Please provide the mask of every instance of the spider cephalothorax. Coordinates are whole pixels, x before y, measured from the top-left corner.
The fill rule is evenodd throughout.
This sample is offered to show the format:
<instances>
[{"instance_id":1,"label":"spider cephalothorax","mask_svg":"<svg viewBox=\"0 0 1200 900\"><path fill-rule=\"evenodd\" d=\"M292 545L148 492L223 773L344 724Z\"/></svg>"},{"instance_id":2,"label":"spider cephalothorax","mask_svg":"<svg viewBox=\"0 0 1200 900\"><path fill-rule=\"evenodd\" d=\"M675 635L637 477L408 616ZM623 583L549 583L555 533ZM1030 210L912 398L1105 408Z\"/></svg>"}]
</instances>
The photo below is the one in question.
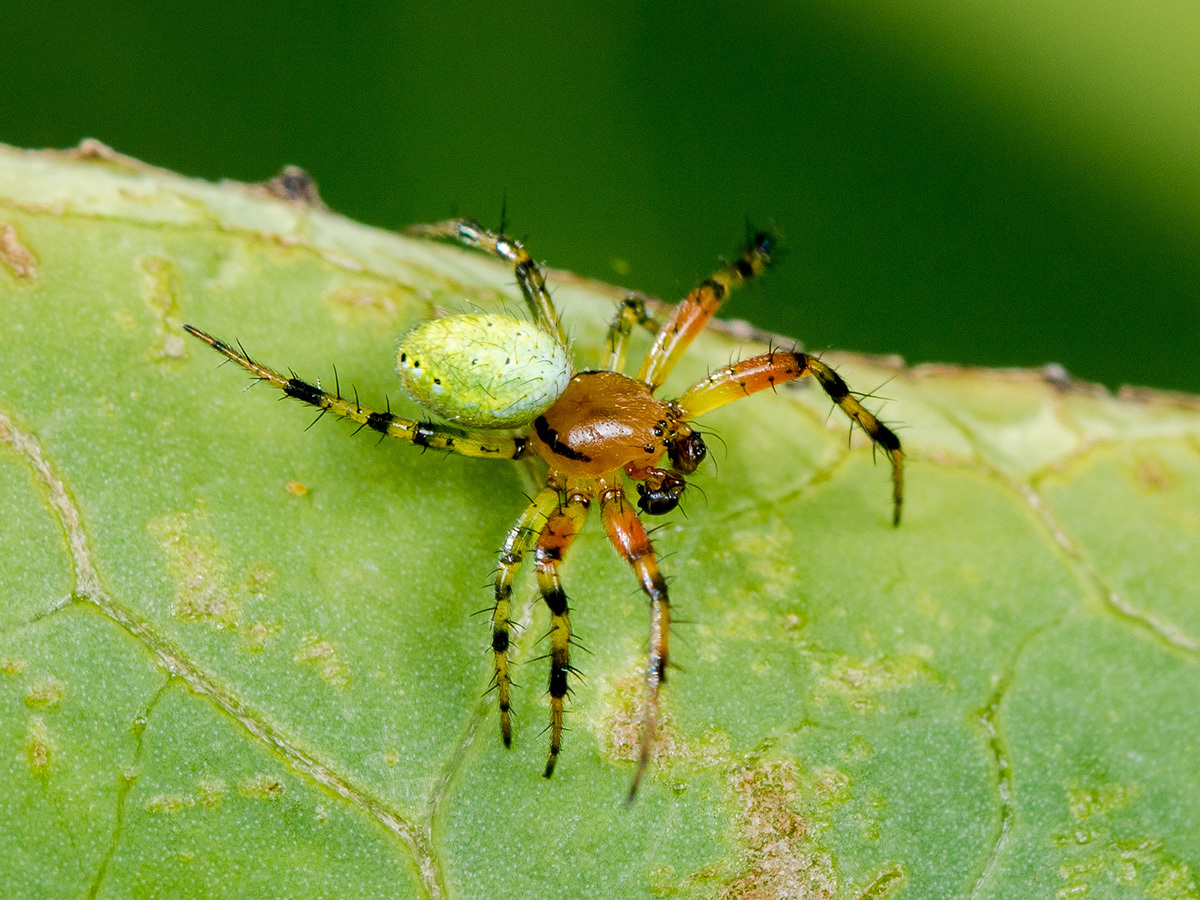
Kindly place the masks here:
<instances>
[{"instance_id":1,"label":"spider cephalothorax","mask_svg":"<svg viewBox=\"0 0 1200 900\"><path fill-rule=\"evenodd\" d=\"M287 395L412 444L470 456L497 459L540 458L548 466L545 487L534 496L505 538L495 582L491 643L503 741L511 743L509 650L513 577L526 556L532 553L540 592L552 615L549 690L551 704L550 751L544 775L552 775L562 743L564 705L570 672L571 632L567 599L559 577L559 565L596 501L610 542L633 569L651 604L651 623L642 734L631 799L647 766L657 726L659 688L665 679L669 657L670 607L667 588L645 529L625 494L625 478L637 484L639 510L653 516L673 511L708 450L690 422L718 406L811 374L839 408L890 456L893 479L893 523L899 524L903 490L901 448L895 434L864 408L840 376L820 360L803 352L774 350L721 368L670 402L654 396L664 380L734 286L761 274L770 263L774 241L769 233L753 234L739 258L704 280L661 325L648 314L644 300L631 296L618 307L598 369L574 373L569 347L540 270L519 242L462 219L413 229L420 235L451 238L511 261L533 322L492 314L450 316L420 324L402 338L396 365L405 387L421 405L454 425L406 420L389 412L373 412L352 400L295 377L285 377L224 342L188 325L184 329ZM634 325L650 329L656 336L636 378L622 373Z\"/></svg>"}]
</instances>

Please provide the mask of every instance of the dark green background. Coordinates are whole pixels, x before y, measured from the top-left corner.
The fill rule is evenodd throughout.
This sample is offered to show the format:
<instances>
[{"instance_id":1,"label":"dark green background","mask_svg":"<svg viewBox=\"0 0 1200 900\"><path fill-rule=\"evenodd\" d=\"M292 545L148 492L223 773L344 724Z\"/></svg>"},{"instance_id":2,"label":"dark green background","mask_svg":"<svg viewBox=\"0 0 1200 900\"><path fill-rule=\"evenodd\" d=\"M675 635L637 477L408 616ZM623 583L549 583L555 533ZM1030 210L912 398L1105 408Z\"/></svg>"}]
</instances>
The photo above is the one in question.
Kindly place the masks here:
<instances>
[{"instance_id":1,"label":"dark green background","mask_svg":"<svg viewBox=\"0 0 1200 900\"><path fill-rule=\"evenodd\" d=\"M289 162L310 170L333 209L388 228L463 212L495 224L506 196L511 230L549 263L669 297L685 291L740 240L745 220L776 222L791 252L773 277L735 300L728 313L804 340L805 345L901 354L909 360L1021 366L1057 361L1083 379L1200 391L1200 226L1200 23L1192 4L1158 1L1124 22L1126 2L1016 1L986 9L931 0L916 7L863 0L841 3L484 4L154 3L125 1L100 4L6 3L0 30L0 141L27 147L72 145L89 135L152 163L206 178L265 179Z\"/></svg>"}]
</instances>

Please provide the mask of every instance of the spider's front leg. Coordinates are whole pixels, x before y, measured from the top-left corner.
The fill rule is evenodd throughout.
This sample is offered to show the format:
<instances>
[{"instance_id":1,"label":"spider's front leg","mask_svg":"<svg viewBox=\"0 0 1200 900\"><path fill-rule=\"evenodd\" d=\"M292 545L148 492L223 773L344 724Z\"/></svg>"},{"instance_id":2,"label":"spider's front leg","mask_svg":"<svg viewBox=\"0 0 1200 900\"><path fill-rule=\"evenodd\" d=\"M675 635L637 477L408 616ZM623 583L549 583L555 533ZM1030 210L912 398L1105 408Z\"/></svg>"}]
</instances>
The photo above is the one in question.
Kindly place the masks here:
<instances>
[{"instance_id":1,"label":"spider's front leg","mask_svg":"<svg viewBox=\"0 0 1200 900\"><path fill-rule=\"evenodd\" d=\"M627 799L632 802L646 770L657 729L660 687L665 680L669 654L670 605L666 583L659 569L653 549L642 523L626 497L618 474L598 480L597 491L606 532L610 541L624 559L631 565L651 603L651 623L648 655L645 673L646 683L646 697L636 771Z\"/></svg>"},{"instance_id":2,"label":"spider's front leg","mask_svg":"<svg viewBox=\"0 0 1200 900\"><path fill-rule=\"evenodd\" d=\"M674 403L681 421L692 420L713 409L763 390L811 374L829 397L853 423L859 424L875 444L887 453L892 467L893 493L893 525L899 525L903 500L903 454L898 436L862 405L841 376L816 357L797 351L772 351L722 368L688 390Z\"/></svg>"},{"instance_id":3,"label":"spider's front leg","mask_svg":"<svg viewBox=\"0 0 1200 900\"><path fill-rule=\"evenodd\" d=\"M669 319L659 330L638 374L638 379L651 387L652 392L658 389L692 342L722 305L732 289L751 279L761 276L770 264L777 239L772 233L763 231L753 234L737 260L719 269L702 282L679 303Z\"/></svg>"}]
</instances>

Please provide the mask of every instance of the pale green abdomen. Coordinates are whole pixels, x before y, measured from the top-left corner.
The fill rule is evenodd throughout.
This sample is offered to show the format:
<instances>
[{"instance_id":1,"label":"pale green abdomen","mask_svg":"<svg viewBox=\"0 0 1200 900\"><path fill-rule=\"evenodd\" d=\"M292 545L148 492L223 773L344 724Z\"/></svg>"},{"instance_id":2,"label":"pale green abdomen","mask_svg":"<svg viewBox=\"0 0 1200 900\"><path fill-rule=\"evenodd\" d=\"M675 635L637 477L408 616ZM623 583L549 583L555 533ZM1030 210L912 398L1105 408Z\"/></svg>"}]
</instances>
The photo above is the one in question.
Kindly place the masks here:
<instances>
[{"instance_id":1,"label":"pale green abdomen","mask_svg":"<svg viewBox=\"0 0 1200 900\"><path fill-rule=\"evenodd\" d=\"M402 338L397 357L397 368L404 386L418 403L448 421L475 428L511 428L526 425L547 410L565 389L573 372L568 352L551 335L526 322L505 315L487 314L466 314L431 320L414 327Z\"/></svg>"}]
</instances>

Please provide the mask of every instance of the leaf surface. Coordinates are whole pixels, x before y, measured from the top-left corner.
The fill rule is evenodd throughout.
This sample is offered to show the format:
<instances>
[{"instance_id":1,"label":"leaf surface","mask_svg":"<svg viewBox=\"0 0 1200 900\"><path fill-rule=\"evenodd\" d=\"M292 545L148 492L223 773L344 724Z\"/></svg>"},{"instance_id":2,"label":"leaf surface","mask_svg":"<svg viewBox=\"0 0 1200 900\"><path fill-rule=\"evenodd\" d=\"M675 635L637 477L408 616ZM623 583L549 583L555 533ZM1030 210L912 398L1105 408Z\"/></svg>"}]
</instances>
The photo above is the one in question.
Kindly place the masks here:
<instances>
[{"instance_id":1,"label":"leaf surface","mask_svg":"<svg viewBox=\"0 0 1200 900\"><path fill-rule=\"evenodd\" d=\"M639 800L627 809L647 616L642 595L593 522L563 567L576 630L591 652L578 654L566 747L553 781L543 781L547 618L530 579L522 579L515 748L502 748L488 685L488 581L502 536L542 477L536 466L426 454L325 420L306 432L308 410L285 404L180 332L184 320L242 345L272 366L357 390L365 404L419 416L395 388L393 350L405 328L436 312L519 307L511 269L475 254L370 229L257 187L191 182L91 146L66 155L0 151L0 546L5 562L0 581L0 882L10 897L973 897L1052 896L1194 898L1200 857L1200 602L1200 404L1193 398L1134 391L1117 398L1049 372L982 372L828 353L826 359L903 429L910 471L903 527L891 529L887 469L810 384L792 385L707 416L717 459L698 474L686 510L664 519L654 536L680 617L661 748ZM551 284L583 366L593 365L619 290L552 272ZM759 352L766 337L736 323L706 332L664 391L670 395L733 357Z\"/></svg>"}]
</instances>

